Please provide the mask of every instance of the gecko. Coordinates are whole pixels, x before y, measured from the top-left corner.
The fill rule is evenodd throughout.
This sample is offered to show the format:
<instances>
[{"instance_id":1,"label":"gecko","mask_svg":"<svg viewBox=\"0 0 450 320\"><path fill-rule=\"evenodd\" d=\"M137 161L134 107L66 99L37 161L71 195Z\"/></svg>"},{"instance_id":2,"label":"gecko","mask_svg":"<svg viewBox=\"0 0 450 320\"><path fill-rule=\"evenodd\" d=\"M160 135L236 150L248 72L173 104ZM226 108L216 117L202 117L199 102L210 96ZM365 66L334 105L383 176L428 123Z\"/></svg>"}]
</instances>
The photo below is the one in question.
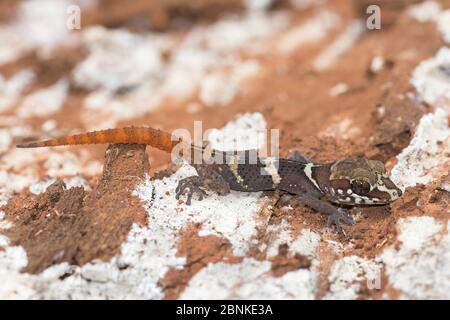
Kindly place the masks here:
<instances>
[{"instance_id":1,"label":"gecko","mask_svg":"<svg viewBox=\"0 0 450 320\"><path fill-rule=\"evenodd\" d=\"M402 192L389 177L383 162L362 157L347 158L330 163L315 163L296 150L289 158L260 157L255 150L247 150L243 152L225 152L190 143L167 132L149 127L125 127L83 133L47 140L17 144L18 148L50 147L68 145L101 144L115 143L147 145L171 153L178 147L180 151L196 170L198 175L184 178L179 181L175 191L175 198L185 197L185 204L190 205L194 194L199 201L209 195L207 191L226 196L232 190L245 192L280 191L291 197L296 197L305 205L320 213L327 215L327 228L335 227L338 232L342 232L341 222L350 225L356 223L345 207L362 206L387 205L401 196ZM201 161L193 161L200 153Z\"/></svg>"}]
</instances>

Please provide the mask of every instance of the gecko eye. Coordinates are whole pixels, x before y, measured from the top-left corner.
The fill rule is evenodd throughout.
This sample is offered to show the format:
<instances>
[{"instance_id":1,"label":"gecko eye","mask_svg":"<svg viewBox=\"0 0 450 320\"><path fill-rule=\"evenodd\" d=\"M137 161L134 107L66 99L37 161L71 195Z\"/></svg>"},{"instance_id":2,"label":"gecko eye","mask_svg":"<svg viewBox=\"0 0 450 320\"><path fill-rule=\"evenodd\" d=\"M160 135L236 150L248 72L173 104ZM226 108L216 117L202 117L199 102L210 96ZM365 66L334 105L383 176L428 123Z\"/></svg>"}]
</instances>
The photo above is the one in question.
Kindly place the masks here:
<instances>
[{"instance_id":1,"label":"gecko eye","mask_svg":"<svg viewBox=\"0 0 450 320\"><path fill-rule=\"evenodd\" d=\"M351 190L357 194L364 195L370 192L370 185L368 182L361 180L353 180L351 183Z\"/></svg>"}]
</instances>

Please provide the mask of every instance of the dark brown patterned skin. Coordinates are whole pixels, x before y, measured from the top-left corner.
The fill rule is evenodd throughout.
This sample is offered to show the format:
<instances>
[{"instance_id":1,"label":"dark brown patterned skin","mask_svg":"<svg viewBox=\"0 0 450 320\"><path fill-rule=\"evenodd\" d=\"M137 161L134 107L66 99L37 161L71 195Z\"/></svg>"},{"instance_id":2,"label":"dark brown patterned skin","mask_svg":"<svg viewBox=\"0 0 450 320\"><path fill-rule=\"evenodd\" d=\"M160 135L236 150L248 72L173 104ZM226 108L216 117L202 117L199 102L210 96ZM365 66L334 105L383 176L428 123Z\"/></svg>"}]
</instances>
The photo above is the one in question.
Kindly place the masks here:
<instances>
[{"instance_id":1,"label":"dark brown patterned skin","mask_svg":"<svg viewBox=\"0 0 450 320\"><path fill-rule=\"evenodd\" d=\"M320 190L316 186L307 176L304 171L306 164L298 161L287 159L281 159L277 160L278 166L277 174L265 172L266 165L261 157L256 164L240 164L234 169L232 165L226 164L212 164L192 165L196 168L199 175L186 178L180 181L176 191L176 198L179 199L183 194L186 198L186 204L190 205L194 195L197 195L198 200L202 200L207 194L205 190L216 192L221 195L229 193L231 190L247 192L269 191L277 189L298 197L306 205L321 213L328 215L327 227L335 226L339 233L342 231L340 223L353 224L354 222L352 218L345 209L333 206L327 200L327 195ZM316 167L327 171L329 165L322 167ZM318 174L321 170L314 170Z\"/></svg>"},{"instance_id":2,"label":"dark brown patterned skin","mask_svg":"<svg viewBox=\"0 0 450 320\"><path fill-rule=\"evenodd\" d=\"M340 162L328 164L315 164L296 151L291 159L283 159L257 158L256 164L244 159L243 163L236 164L232 161L225 164L211 164L193 165L197 170L199 176L187 178L182 181L177 189L177 199L184 193L187 197L186 203L190 205L193 194L197 194L200 200L207 194L204 190L214 191L220 194L225 194L232 190L248 192L279 190L284 191L299 198L303 203L319 212L328 215L328 227L335 225L337 230L341 233L340 221L351 225L355 222L344 208L334 206L330 203L341 205L384 205L396 199L401 195L401 191L386 175L384 167L380 162L361 158L347 159ZM226 159L234 159L231 155Z\"/></svg>"},{"instance_id":3,"label":"dark brown patterned skin","mask_svg":"<svg viewBox=\"0 0 450 320\"><path fill-rule=\"evenodd\" d=\"M186 204L191 204L194 194L199 201L207 195L207 190L223 195L233 190L247 192L280 190L297 197L306 205L321 213L328 215L327 227L336 226L337 231L341 231L340 222L351 224L355 222L345 209L331 205L383 205L393 201L401 196L401 192L389 178L383 164L378 161L361 158L346 159L329 164L315 164L297 151L288 159L276 158L259 158L256 151L232 152L222 152L192 145L166 132L146 127L125 127L84 133L50 140L19 144L18 148L28 148L83 144L112 143L145 144L167 152L177 151L196 168L198 175L180 180L176 190L176 199L186 196ZM201 161L194 162L199 154Z\"/></svg>"}]
</instances>

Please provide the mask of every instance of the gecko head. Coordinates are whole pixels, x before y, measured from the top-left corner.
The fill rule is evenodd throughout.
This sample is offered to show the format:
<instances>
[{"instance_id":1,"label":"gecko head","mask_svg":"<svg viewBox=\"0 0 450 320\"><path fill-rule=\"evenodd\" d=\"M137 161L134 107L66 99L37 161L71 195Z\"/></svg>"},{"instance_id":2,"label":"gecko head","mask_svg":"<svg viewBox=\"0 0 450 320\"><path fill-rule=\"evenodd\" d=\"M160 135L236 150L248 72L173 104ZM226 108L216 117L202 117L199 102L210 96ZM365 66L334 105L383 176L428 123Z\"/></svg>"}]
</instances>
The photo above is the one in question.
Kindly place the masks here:
<instances>
[{"instance_id":1,"label":"gecko head","mask_svg":"<svg viewBox=\"0 0 450 320\"><path fill-rule=\"evenodd\" d=\"M352 158L339 161L333 164L330 169L330 188L327 192L332 199L340 204L355 205L363 205L386 204L392 202L401 196L402 192L391 180L387 174L384 164L381 161L358 158Z\"/></svg>"}]
</instances>

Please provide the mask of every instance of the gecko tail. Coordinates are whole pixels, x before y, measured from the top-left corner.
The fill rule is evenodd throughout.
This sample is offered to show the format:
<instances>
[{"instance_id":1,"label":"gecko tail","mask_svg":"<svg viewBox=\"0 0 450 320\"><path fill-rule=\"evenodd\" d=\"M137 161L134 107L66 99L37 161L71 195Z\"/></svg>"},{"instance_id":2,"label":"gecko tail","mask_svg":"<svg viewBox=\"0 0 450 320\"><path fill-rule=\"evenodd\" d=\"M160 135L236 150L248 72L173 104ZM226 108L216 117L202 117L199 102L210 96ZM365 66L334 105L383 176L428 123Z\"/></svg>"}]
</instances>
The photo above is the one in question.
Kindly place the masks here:
<instances>
[{"instance_id":1,"label":"gecko tail","mask_svg":"<svg viewBox=\"0 0 450 320\"><path fill-rule=\"evenodd\" d=\"M122 143L127 144L145 144L170 153L174 146L178 144L181 140L166 132L148 127L125 127L123 128L119 128L95 131L72 135L64 137L46 140L17 144L16 148L33 148L42 147L63 146L74 145L97 144Z\"/></svg>"},{"instance_id":2,"label":"gecko tail","mask_svg":"<svg viewBox=\"0 0 450 320\"><path fill-rule=\"evenodd\" d=\"M40 142L34 142L28 143L16 144L16 148L33 148L42 147L44 146L44 141ZM49 142L50 141L45 141L45 142Z\"/></svg>"}]
</instances>

